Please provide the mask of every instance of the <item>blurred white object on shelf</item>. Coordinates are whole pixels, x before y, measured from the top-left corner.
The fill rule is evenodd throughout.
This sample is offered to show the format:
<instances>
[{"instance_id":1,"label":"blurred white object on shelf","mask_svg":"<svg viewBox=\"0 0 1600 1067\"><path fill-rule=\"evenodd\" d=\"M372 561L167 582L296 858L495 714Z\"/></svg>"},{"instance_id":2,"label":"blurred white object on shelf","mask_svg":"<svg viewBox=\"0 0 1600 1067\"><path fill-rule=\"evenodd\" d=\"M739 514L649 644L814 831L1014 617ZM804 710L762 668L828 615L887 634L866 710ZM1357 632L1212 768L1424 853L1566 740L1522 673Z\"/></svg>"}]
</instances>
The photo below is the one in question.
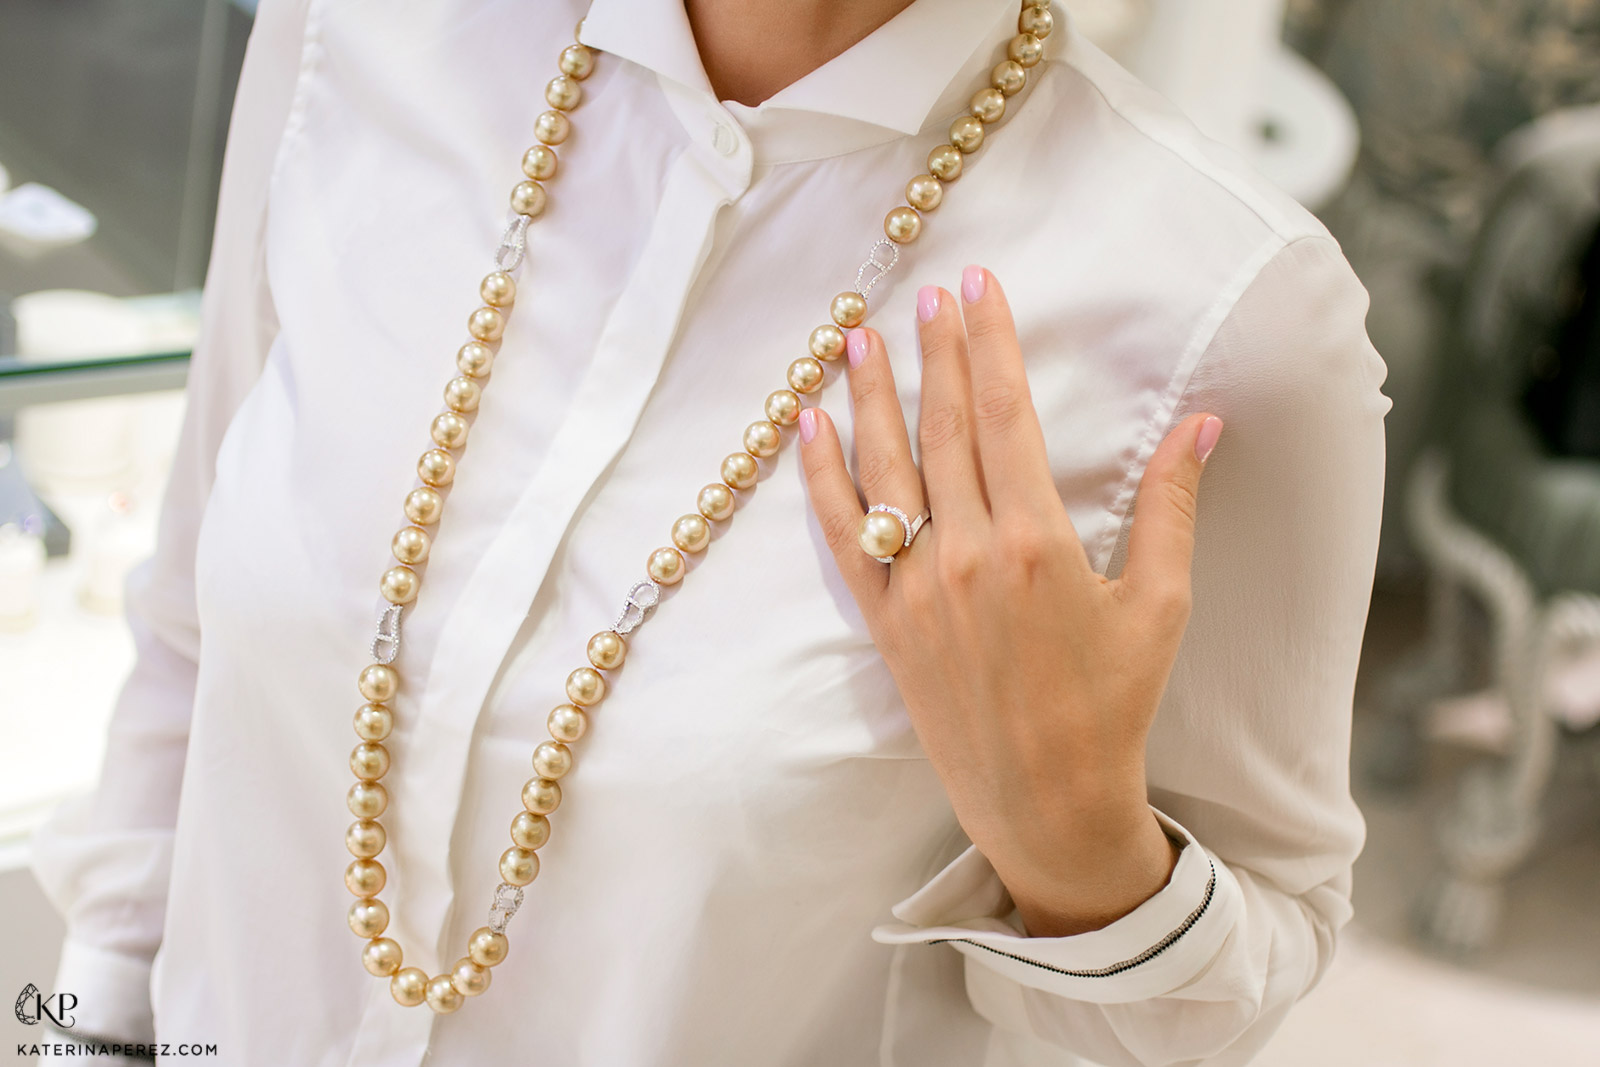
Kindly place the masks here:
<instances>
[{"instance_id":1,"label":"blurred white object on shelf","mask_svg":"<svg viewBox=\"0 0 1600 1067\"><path fill-rule=\"evenodd\" d=\"M41 494L128 490L148 478L144 465L165 465L174 441L150 447L148 425L140 416L150 407L143 397L111 397L31 406L17 415L16 448L30 481ZM47 290L27 294L12 302L18 328L17 355L24 362L48 363L183 350L191 347L198 327L198 292L120 299L99 293L74 290ZM162 417L162 426L170 426L173 420Z\"/></svg>"},{"instance_id":2,"label":"blurred white object on shelf","mask_svg":"<svg viewBox=\"0 0 1600 1067\"><path fill-rule=\"evenodd\" d=\"M88 209L46 185L30 182L0 194L0 237L13 251L27 255L81 242L93 235L97 228L97 219Z\"/></svg>"},{"instance_id":3,"label":"blurred white object on shelf","mask_svg":"<svg viewBox=\"0 0 1600 1067\"><path fill-rule=\"evenodd\" d=\"M1279 186L1313 211L1324 204L1345 185L1355 160L1360 137L1353 110L1326 76L1281 43L1284 0L1067 0L1076 28L1148 85L1174 101L1204 133L1240 152Z\"/></svg>"},{"instance_id":4,"label":"blurred white object on shelf","mask_svg":"<svg viewBox=\"0 0 1600 1067\"><path fill-rule=\"evenodd\" d=\"M88 612L119 617L123 614L124 586L128 573L134 565L154 551L151 525L135 513L134 502L128 493L115 492L107 499L107 507L94 528L78 593L79 603Z\"/></svg>"},{"instance_id":5,"label":"blurred white object on shelf","mask_svg":"<svg viewBox=\"0 0 1600 1067\"><path fill-rule=\"evenodd\" d=\"M46 551L42 538L35 534L24 532L15 522L0 526L0 630L21 631L31 626L36 621L38 605L38 584L46 562Z\"/></svg>"}]
</instances>

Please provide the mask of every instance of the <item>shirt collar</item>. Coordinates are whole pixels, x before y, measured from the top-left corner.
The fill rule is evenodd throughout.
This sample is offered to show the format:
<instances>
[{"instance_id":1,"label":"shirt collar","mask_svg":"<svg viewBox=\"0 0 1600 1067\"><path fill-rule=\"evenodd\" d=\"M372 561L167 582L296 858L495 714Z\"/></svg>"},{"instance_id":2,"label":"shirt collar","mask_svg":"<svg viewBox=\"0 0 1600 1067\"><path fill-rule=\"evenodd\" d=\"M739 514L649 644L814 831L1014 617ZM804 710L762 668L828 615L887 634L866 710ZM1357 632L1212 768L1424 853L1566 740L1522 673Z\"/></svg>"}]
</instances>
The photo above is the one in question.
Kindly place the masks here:
<instances>
[{"instance_id":1,"label":"shirt collar","mask_svg":"<svg viewBox=\"0 0 1600 1067\"><path fill-rule=\"evenodd\" d=\"M861 41L755 107L717 101L703 68L682 0L594 0L582 26L584 43L655 72L660 77L726 111L751 137L757 162L767 164L833 155L921 131L931 119L942 120L961 110L979 83L970 74L998 62L1000 48L1015 33L1016 0L917 0Z\"/></svg>"}]
</instances>

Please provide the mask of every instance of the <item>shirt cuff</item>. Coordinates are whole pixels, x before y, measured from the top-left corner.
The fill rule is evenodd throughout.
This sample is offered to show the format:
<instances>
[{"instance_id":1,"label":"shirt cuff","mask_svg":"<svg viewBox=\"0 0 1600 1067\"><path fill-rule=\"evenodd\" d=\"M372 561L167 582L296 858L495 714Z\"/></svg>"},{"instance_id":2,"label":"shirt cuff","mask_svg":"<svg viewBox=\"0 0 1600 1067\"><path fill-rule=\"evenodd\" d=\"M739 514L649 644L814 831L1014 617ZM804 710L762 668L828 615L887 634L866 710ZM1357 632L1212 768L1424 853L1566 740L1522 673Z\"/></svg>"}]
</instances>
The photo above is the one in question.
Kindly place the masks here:
<instances>
[{"instance_id":1,"label":"shirt cuff","mask_svg":"<svg viewBox=\"0 0 1600 1067\"><path fill-rule=\"evenodd\" d=\"M884 944L952 944L982 969L1017 984L1080 1001L1123 1004L1165 995L1195 978L1216 955L1236 920L1241 895L1232 874L1181 825L1153 807L1154 816L1182 850L1167 885L1129 914L1100 929L1066 937L1028 937L1007 891L987 858L972 846L915 894L895 906L891 912L901 922L876 927L873 939Z\"/></svg>"},{"instance_id":2,"label":"shirt cuff","mask_svg":"<svg viewBox=\"0 0 1600 1067\"><path fill-rule=\"evenodd\" d=\"M74 940L69 934L63 946L52 992L73 994L77 999L72 1012L74 1019L72 1030L109 1041L136 1044L154 1042L153 1014L150 991L151 962Z\"/></svg>"}]
</instances>

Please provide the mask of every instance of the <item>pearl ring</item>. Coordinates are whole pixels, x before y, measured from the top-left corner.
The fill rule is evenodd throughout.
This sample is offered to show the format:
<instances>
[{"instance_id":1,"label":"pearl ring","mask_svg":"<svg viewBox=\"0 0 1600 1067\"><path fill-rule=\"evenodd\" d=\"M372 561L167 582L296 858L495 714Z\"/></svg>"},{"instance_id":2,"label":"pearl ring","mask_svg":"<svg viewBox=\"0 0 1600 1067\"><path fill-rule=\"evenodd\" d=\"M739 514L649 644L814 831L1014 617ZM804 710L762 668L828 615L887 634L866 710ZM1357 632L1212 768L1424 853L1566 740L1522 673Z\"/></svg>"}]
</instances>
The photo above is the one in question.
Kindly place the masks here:
<instances>
[{"instance_id":1,"label":"pearl ring","mask_svg":"<svg viewBox=\"0 0 1600 1067\"><path fill-rule=\"evenodd\" d=\"M858 542L865 553L883 563L892 563L897 553L911 545L924 523L931 520L931 513L925 508L914 520L908 519L904 510L882 503L871 506L863 517L858 533Z\"/></svg>"}]
</instances>

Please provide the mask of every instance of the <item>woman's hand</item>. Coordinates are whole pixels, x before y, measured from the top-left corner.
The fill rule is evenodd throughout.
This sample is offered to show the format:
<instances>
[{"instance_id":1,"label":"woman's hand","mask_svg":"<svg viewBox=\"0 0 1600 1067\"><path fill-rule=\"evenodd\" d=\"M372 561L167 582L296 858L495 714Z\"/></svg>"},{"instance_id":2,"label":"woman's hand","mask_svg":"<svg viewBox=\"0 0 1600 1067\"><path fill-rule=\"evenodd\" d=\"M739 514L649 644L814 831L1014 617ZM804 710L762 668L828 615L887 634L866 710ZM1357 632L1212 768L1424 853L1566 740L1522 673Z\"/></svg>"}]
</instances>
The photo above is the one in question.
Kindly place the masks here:
<instances>
[{"instance_id":1,"label":"woman's hand","mask_svg":"<svg viewBox=\"0 0 1600 1067\"><path fill-rule=\"evenodd\" d=\"M868 328L850 331L848 346L858 468L866 501L894 505L913 518L926 506L933 520L887 566L866 553L857 541L864 511L831 420L817 408L801 416L802 454L813 510L965 831L1002 878L1032 936L1063 936L1099 928L1131 911L1166 885L1178 853L1148 807L1144 765L1146 739L1188 620L1196 495L1204 460L1221 431L1221 420L1200 413L1184 421L1160 444L1142 478L1126 564L1116 581L1095 573L1055 487L1008 305L993 275L975 266L963 272L961 310L945 290L926 286L918 298L923 360L919 473L880 335Z\"/></svg>"}]
</instances>

